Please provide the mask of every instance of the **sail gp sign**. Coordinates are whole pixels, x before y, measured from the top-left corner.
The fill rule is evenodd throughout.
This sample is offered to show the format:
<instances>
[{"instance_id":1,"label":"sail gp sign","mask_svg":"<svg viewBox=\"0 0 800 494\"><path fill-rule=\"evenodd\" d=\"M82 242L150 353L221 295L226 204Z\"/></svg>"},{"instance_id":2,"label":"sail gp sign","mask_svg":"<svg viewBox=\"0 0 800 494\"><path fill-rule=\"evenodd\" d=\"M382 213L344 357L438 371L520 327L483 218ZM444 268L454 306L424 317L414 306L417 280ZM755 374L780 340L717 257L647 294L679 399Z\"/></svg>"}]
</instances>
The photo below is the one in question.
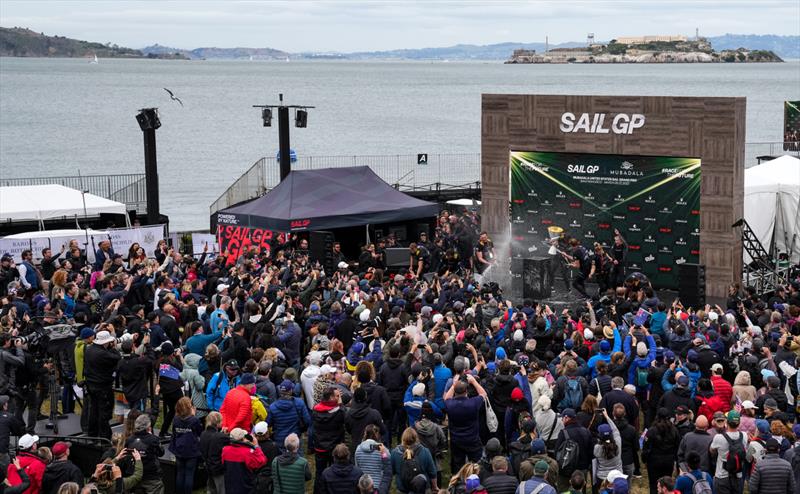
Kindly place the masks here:
<instances>
[{"instance_id":1,"label":"sail gp sign","mask_svg":"<svg viewBox=\"0 0 800 494\"><path fill-rule=\"evenodd\" d=\"M564 133L577 133L606 134L610 132L616 134L632 134L635 130L644 126L646 117L642 114L629 114L621 113L617 114L612 117L605 113L593 113L595 114L584 113L577 115L571 112L564 112L561 117L560 130Z\"/></svg>"}]
</instances>

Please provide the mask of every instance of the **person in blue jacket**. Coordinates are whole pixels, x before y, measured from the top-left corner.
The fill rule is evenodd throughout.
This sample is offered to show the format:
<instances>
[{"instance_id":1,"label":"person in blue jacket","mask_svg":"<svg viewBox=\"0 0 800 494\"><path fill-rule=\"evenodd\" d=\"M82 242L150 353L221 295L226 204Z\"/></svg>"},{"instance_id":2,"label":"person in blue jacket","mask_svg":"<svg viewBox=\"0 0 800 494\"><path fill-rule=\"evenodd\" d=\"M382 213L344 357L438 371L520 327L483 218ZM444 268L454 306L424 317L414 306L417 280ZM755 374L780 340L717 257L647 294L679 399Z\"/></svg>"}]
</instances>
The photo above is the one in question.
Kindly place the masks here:
<instances>
[{"instance_id":1,"label":"person in blue jacket","mask_svg":"<svg viewBox=\"0 0 800 494\"><path fill-rule=\"evenodd\" d=\"M303 431L311 425L312 421L311 417L305 404L302 399L294 396L294 383L286 378L278 387L279 398L269 406L268 421L273 430L273 438L275 442L283 452L282 446L286 437L290 434L294 433L301 437Z\"/></svg>"},{"instance_id":2,"label":"person in blue jacket","mask_svg":"<svg viewBox=\"0 0 800 494\"><path fill-rule=\"evenodd\" d=\"M653 336L646 332L647 346L640 340L636 345L636 351L637 355L632 361L628 370L628 383L632 384L636 387L637 397L641 402L645 400L647 393L651 387L647 379L652 362L655 360L657 350L655 340ZM624 350L626 357L630 356L631 350L631 344L633 337L629 335L625 337Z\"/></svg>"},{"instance_id":3,"label":"person in blue jacket","mask_svg":"<svg viewBox=\"0 0 800 494\"><path fill-rule=\"evenodd\" d=\"M413 386L411 399L404 402L404 407L407 414L409 427L414 427L416 421L421 418L422 406L427 400L431 405L434 413L437 419L441 419L443 417L443 413L440 407L434 402L430 402L426 397L426 387L424 383L419 382Z\"/></svg>"},{"instance_id":4,"label":"person in blue jacket","mask_svg":"<svg viewBox=\"0 0 800 494\"><path fill-rule=\"evenodd\" d=\"M205 334L203 326L200 322L195 321L189 324L189 328L194 334L186 340L185 344L186 354L195 354L203 356L208 345L215 342L222 337L222 329L213 330L210 334Z\"/></svg>"},{"instance_id":5,"label":"person in blue jacket","mask_svg":"<svg viewBox=\"0 0 800 494\"><path fill-rule=\"evenodd\" d=\"M231 360L223 365L223 369L213 375L206 389L206 401L210 409L218 412L228 391L238 386L240 378L240 369L236 360Z\"/></svg>"},{"instance_id":6,"label":"person in blue jacket","mask_svg":"<svg viewBox=\"0 0 800 494\"><path fill-rule=\"evenodd\" d=\"M622 346L622 339L618 330L615 326L613 329L613 337L614 341L612 350L612 344L606 339L601 340L599 344L600 352L590 358L587 364L590 374L590 379L594 379L597 375L596 364L600 359L610 364L611 354L620 351Z\"/></svg>"}]
</instances>

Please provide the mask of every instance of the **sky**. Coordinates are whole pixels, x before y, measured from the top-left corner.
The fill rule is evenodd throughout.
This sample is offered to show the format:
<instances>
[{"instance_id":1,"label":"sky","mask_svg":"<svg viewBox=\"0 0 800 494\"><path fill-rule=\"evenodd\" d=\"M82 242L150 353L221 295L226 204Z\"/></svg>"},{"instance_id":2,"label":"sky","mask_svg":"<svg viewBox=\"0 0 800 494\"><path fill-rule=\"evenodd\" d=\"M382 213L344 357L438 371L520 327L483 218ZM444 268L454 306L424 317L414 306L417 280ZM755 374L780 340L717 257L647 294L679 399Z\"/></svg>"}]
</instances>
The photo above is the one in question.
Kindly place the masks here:
<instances>
[{"instance_id":1,"label":"sky","mask_svg":"<svg viewBox=\"0 0 800 494\"><path fill-rule=\"evenodd\" d=\"M587 33L593 32L597 41L646 34L676 34L693 35L698 27L701 35L712 36L726 33L800 35L800 0L713 1L699 0L666 1L646 0L582 0L512 2L372 1L140 1L1 0L0 5L0 27L25 27L48 34L137 48L157 43L166 46L188 49L200 47L270 47L292 52L343 52L450 46L456 44L489 44L503 42L543 42L547 35L551 43L586 40Z\"/></svg>"}]
</instances>

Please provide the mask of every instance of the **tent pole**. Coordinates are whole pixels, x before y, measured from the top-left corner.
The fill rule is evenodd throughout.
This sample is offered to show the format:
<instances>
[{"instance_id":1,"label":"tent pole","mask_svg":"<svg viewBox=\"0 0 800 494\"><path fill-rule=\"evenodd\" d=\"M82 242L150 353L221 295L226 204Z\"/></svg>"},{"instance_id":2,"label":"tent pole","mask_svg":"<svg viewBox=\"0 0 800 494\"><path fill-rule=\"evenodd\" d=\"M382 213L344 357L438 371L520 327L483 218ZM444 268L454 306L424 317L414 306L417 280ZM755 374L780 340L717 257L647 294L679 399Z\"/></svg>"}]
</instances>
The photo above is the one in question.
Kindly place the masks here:
<instances>
[{"instance_id":1,"label":"tent pole","mask_svg":"<svg viewBox=\"0 0 800 494\"><path fill-rule=\"evenodd\" d=\"M368 246L370 242L369 228L369 224L366 224L366 245Z\"/></svg>"}]
</instances>

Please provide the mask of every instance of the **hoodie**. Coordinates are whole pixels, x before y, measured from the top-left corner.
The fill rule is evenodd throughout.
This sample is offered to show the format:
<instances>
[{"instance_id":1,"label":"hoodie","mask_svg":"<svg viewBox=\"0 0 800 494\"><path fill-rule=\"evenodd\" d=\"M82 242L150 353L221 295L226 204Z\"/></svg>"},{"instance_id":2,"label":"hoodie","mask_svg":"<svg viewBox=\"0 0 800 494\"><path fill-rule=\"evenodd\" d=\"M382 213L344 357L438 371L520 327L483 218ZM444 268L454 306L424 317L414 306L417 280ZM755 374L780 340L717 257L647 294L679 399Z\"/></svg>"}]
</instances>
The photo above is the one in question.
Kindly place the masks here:
<instances>
[{"instance_id":1,"label":"hoodie","mask_svg":"<svg viewBox=\"0 0 800 494\"><path fill-rule=\"evenodd\" d=\"M323 453L332 451L337 444L344 442L345 432L345 412L336 401L324 401L315 405L312 414L312 421L314 429L314 447L315 451Z\"/></svg>"},{"instance_id":2,"label":"hoodie","mask_svg":"<svg viewBox=\"0 0 800 494\"><path fill-rule=\"evenodd\" d=\"M438 457L439 453L447 449L447 438L441 426L426 418L423 418L415 422L414 427L418 435L419 442L428 449L432 456L436 465L438 471L442 470Z\"/></svg>"},{"instance_id":3,"label":"hoodie","mask_svg":"<svg viewBox=\"0 0 800 494\"><path fill-rule=\"evenodd\" d=\"M203 418L208 414L205 390L205 381L199 372L199 366L202 356L195 354L188 354L184 356L184 367L180 374L181 378L189 387L192 404L196 409L196 414L197 418Z\"/></svg>"},{"instance_id":4,"label":"hoodie","mask_svg":"<svg viewBox=\"0 0 800 494\"><path fill-rule=\"evenodd\" d=\"M378 427L383 435L386 429L380 413L371 407L369 403L353 403L349 410L347 410L345 417L345 428L351 437L350 449L354 451L361 440L364 431L368 425L374 425Z\"/></svg>"},{"instance_id":5,"label":"hoodie","mask_svg":"<svg viewBox=\"0 0 800 494\"><path fill-rule=\"evenodd\" d=\"M648 354L644 357L635 357L631 363L628 372L628 377L627 382L635 385L638 392L649 391L652 385L647 382L650 367L656 356L656 344L653 336L647 335ZM626 356L630 356L631 350L631 338L629 336L625 338L624 351ZM644 385L640 384L639 373L643 374L643 381Z\"/></svg>"}]
</instances>

